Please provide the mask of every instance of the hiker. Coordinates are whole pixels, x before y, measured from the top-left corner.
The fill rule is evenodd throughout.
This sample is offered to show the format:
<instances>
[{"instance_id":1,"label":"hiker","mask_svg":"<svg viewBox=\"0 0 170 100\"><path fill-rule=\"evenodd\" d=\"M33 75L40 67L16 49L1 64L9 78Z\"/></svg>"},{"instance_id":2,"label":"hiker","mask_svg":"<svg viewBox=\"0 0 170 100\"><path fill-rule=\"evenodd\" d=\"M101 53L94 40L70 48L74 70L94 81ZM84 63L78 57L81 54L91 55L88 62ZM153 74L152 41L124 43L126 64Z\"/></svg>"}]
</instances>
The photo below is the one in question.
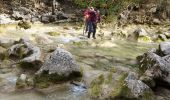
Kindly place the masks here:
<instances>
[{"instance_id":1,"label":"hiker","mask_svg":"<svg viewBox=\"0 0 170 100\"><path fill-rule=\"evenodd\" d=\"M93 34L93 39L96 39L95 33L96 34L97 23L100 22L100 17L99 10L97 11L95 11L93 7L91 7L89 13L90 16L89 17L88 30L88 37L89 39L92 32Z\"/></svg>"},{"instance_id":2,"label":"hiker","mask_svg":"<svg viewBox=\"0 0 170 100\"><path fill-rule=\"evenodd\" d=\"M88 23L89 25L89 20L90 14L89 16L90 8L89 6L84 12L84 16L85 28L85 33L89 32L88 31L88 25L89 27Z\"/></svg>"}]
</instances>

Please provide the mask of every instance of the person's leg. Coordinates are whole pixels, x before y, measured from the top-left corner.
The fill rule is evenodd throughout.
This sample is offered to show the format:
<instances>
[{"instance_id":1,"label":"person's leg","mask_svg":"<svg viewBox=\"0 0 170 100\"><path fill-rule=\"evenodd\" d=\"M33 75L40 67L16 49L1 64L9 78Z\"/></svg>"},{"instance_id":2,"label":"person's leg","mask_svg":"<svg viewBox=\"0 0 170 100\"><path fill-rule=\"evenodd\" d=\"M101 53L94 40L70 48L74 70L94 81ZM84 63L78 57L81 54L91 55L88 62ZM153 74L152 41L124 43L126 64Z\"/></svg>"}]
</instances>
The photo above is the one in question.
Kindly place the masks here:
<instances>
[{"instance_id":1,"label":"person's leg","mask_svg":"<svg viewBox=\"0 0 170 100\"><path fill-rule=\"evenodd\" d=\"M96 33L97 24L95 23L93 23L93 38L96 39L95 35Z\"/></svg>"},{"instance_id":2,"label":"person's leg","mask_svg":"<svg viewBox=\"0 0 170 100\"><path fill-rule=\"evenodd\" d=\"M88 21L85 22L85 26L86 30L85 28L85 33L87 33L89 29L88 28Z\"/></svg>"},{"instance_id":3,"label":"person's leg","mask_svg":"<svg viewBox=\"0 0 170 100\"><path fill-rule=\"evenodd\" d=\"M88 25L88 37L89 39L92 31L93 33L93 27L92 22L89 22Z\"/></svg>"}]
</instances>

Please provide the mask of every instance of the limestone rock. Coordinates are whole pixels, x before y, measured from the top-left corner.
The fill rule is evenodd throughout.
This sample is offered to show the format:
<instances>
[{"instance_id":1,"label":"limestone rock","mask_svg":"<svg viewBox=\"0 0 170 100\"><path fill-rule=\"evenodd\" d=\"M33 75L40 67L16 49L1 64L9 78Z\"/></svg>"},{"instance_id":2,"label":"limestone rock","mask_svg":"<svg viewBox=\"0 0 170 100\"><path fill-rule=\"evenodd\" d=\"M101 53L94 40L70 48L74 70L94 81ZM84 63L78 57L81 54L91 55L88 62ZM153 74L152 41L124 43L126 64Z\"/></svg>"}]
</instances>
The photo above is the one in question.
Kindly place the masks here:
<instances>
[{"instance_id":1,"label":"limestone rock","mask_svg":"<svg viewBox=\"0 0 170 100\"><path fill-rule=\"evenodd\" d=\"M160 52L164 55L169 55L170 53L170 41L166 41L168 42L164 42L160 43L159 48Z\"/></svg>"},{"instance_id":2,"label":"limestone rock","mask_svg":"<svg viewBox=\"0 0 170 100\"><path fill-rule=\"evenodd\" d=\"M131 93L136 97L142 96L146 93L144 92L151 92L151 89L148 87L150 86L148 86L144 83L136 78L136 75L134 73L130 73L125 80L125 82L126 86L130 89Z\"/></svg>"},{"instance_id":3,"label":"limestone rock","mask_svg":"<svg viewBox=\"0 0 170 100\"><path fill-rule=\"evenodd\" d=\"M42 55L41 52L40 48L31 44L29 40L24 39L20 39L20 41L16 44L12 46L8 49L8 54L9 56L13 56L17 57L21 59L20 62L21 63L28 63L35 64L40 64L42 63L41 56ZM37 66L39 65L35 65Z\"/></svg>"},{"instance_id":4,"label":"limestone rock","mask_svg":"<svg viewBox=\"0 0 170 100\"><path fill-rule=\"evenodd\" d=\"M1 47L7 48L13 45L14 44L14 40L7 38L0 38L0 46L3 46Z\"/></svg>"},{"instance_id":5,"label":"limestone rock","mask_svg":"<svg viewBox=\"0 0 170 100\"><path fill-rule=\"evenodd\" d=\"M67 81L69 79L76 78L81 76L80 68L76 63L75 59L74 59L72 54L69 52L63 49L59 48L58 48L48 56L47 57L45 61L42 66L37 73L39 76L40 74L40 78L43 78L44 75L48 77L56 77L54 78L52 79L54 80L48 80L51 81L64 81L62 80ZM48 73L45 73L46 72Z\"/></svg>"},{"instance_id":6,"label":"limestone rock","mask_svg":"<svg viewBox=\"0 0 170 100\"><path fill-rule=\"evenodd\" d=\"M157 50L153 49L155 50L148 51L148 52L143 54L142 56L138 56L137 59L140 66L140 70L144 73L141 77L140 79L145 82L145 83L151 87L155 87L155 83L160 83L158 82L164 83L165 81L167 86L170 85L170 64L169 60L170 56L169 55L162 57L158 54Z\"/></svg>"},{"instance_id":7,"label":"limestone rock","mask_svg":"<svg viewBox=\"0 0 170 100\"><path fill-rule=\"evenodd\" d=\"M160 20L155 18L154 20L153 18L153 24L156 25L160 25L161 23L161 21Z\"/></svg>"}]
</instances>

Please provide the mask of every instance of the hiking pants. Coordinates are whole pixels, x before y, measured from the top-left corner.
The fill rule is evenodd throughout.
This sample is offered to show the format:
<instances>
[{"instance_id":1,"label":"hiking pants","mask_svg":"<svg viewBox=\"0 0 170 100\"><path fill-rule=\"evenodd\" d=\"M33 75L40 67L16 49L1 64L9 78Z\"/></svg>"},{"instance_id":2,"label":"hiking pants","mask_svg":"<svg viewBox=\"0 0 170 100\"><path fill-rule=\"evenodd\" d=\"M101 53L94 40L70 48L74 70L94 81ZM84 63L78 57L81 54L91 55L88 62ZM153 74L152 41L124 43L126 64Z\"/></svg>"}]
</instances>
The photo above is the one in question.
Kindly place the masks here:
<instances>
[{"instance_id":1,"label":"hiking pants","mask_svg":"<svg viewBox=\"0 0 170 100\"><path fill-rule=\"evenodd\" d=\"M88 37L89 39L92 32L93 34L93 38L95 38L96 30L97 25L96 24L95 22L89 22L88 25L89 30L88 33Z\"/></svg>"}]
</instances>

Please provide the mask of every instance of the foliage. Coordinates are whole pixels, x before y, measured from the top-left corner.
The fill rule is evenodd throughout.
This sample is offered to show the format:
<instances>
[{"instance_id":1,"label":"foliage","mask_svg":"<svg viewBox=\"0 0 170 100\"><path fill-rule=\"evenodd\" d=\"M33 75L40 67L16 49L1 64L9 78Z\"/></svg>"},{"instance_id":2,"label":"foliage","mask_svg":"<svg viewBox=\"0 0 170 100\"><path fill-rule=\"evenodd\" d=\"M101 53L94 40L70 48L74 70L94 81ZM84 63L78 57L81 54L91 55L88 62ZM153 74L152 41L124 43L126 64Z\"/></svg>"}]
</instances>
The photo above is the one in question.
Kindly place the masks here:
<instances>
[{"instance_id":1,"label":"foliage","mask_svg":"<svg viewBox=\"0 0 170 100\"><path fill-rule=\"evenodd\" d=\"M86 8L90 6L92 6L96 7L96 8L101 10L101 13L108 15L116 14L118 13L125 7L132 3L140 3L138 2L142 0L73 0L75 4L77 4L79 7Z\"/></svg>"}]
</instances>

